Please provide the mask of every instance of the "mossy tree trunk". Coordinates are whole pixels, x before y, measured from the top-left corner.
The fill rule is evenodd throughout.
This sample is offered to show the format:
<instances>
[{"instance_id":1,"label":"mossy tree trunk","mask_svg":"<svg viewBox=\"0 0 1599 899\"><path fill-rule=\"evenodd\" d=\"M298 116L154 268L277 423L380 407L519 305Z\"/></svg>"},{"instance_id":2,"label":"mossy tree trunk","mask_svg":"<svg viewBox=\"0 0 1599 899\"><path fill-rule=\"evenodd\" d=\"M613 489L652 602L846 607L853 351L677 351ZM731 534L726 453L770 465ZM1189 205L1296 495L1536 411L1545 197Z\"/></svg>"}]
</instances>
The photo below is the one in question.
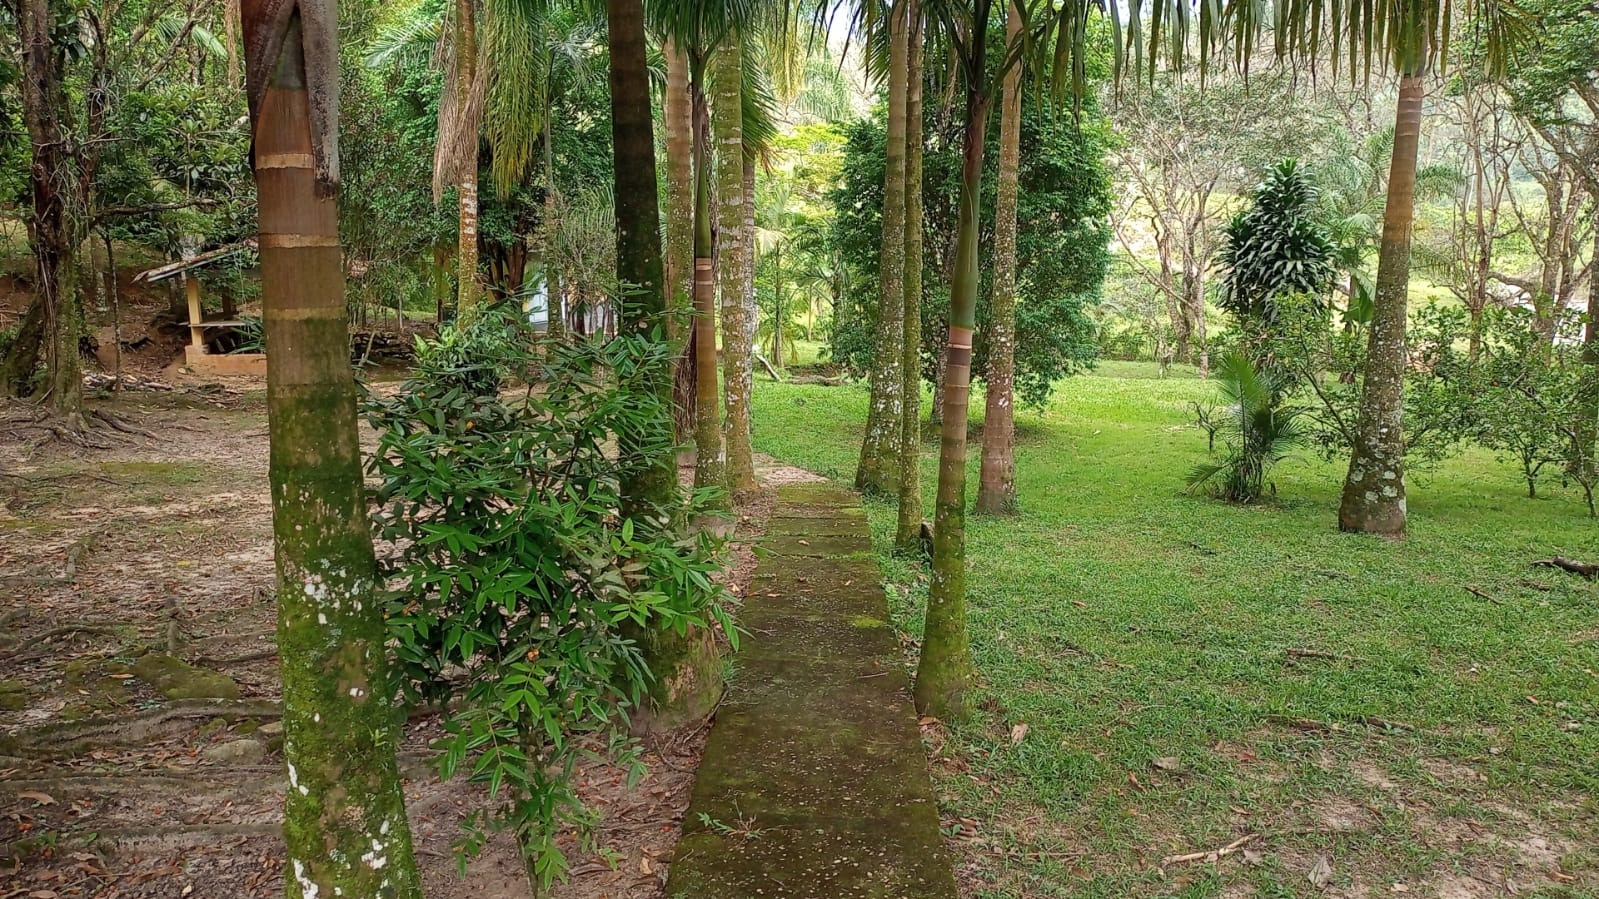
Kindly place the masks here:
<instances>
[{"instance_id":1,"label":"mossy tree trunk","mask_svg":"<svg viewBox=\"0 0 1599 899\"><path fill-rule=\"evenodd\" d=\"M1407 518L1404 474L1403 398L1407 356L1406 337L1408 288L1420 125L1424 93L1423 73L1401 77L1389 180L1359 418L1339 512L1340 530L1392 537L1403 537Z\"/></svg>"},{"instance_id":2,"label":"mossy tree trunk","mask_svg":"<svg viewBox=\"0 0 1599 899\"><path fill-rule=\"evenodd\" d=\"M296 4L245 0L243 13L259 207L262 286L268 361L269 461L279 600L278 643L283 685L284 753L288 771L284 832L288 856L286 894L291 899L336 896L421 897L396 761L396 735L385 669L385 626L375 590L375 564L366 513L337 221L337 14L334 0L301 0Z\"/></svg>"},{"instance_id":3,"label":"mossy tree trunk","mask_svg":"<svg viewBox=\"0 0 1599 899\"><path fill-rule=\"evenodd\" d=\"M666 253L665 266L669 305L674 313L672 335L680 348L674 370L675 394L675 436L681 445L693 441L694 427L695 382L692 331L694 244L694 195L692 98L688 57L677 41L667 39L662 42L667 71L664 105L666 159Z\"/></svg>"},{"instance_id":4,"label":"mossy tree trunk","mask_svg":"<svg viewBox=\"0 0 1599 899\"><path fill-rule=\"evenodd\" d=\"M904 275L905 255L905 102L908 84L908 43L907 12L908 0L895 0L889 14L890 40L888 110L878 312L874 360L870 377L870 397L867 421L855 479L856 488L870 495L896 495L899 479L899 452L902 439Z\"/></svg>"},{"instance_id":5,"label":"mossy tree trunk","mask_svg":"<svg viewBox=\"0 0 1599 899\"><path fill-rule=\"evenodd\" d=\"M972 350L979 279L978 247L980 234L981 188L986 131L992 100L985 81L968 78L955 265L952 281L949 328L942 387L944 398L930 589L914 692L918 712L947 719L965 716L967 695L973 672L966 618L966 567L964 535L967 437ZM973 41L964 67L966 72L987 72L986 41ZM987 34L991 0L974 0L973 34Z\"/></svg>"},{"instance_id":6,"label":"mossy tree trunk","mask_svg":"<svg viewBox=\"0 0 1599 899\"><path fill-rule=\"evenodd\" d=\"M21 0L18 6L18 33L23 59L21 86L23 116L31 147L30 184L33 214L29 229L35 260L35 289L39 302L40 326L38 348L32 350L20 339L14 351L22 381L30 377L40 349L47 365L46 406L72 428L82 427L82 388L79 342L82 327L76 257L80 225L72 195L82 183L76 158L69 150L63 52L51 38L58 9L48 0Z\"/></svg>"},{"instance_id":7,"label":"mossy tree trunk","mask_svg":"<svg viewBox=\"0 0 1599 899\"><path fill-rule=\"evenodd\" d=\"M716 328L715 244L711 208L712 162L709 144L710 136L709 106L705 90L705 53L690 49L690 92L692 100L693 154L695 178L694 231L694 283L695 423L694 427L696 458L694 485L698 488L727 488L726 456L722 442Z\"/></svg>"},{"instance_id":8,"label":"mossy tree trunk","mask_svg":"<svg viewBox=\"0 0 1599 899\"><path fill-rule=\"evenodd\" d=\"M623 303L621 328L635 332L659 326L668 306L659 223L660 205L657 188L654 134L641 0L607 0L614 164L618 281L637 288ZM635 716L635 726L642 730L667 729L708 714L719 698L723 687L722 670L713 634L701 628L681 635L668 628L630 634L639 644L653 677L645 708ZM671 454L662 454L644 475L624 485L625 515L646 516L675 527L676 463ZM669 409L673 390L671 372L663 372L656 385L663 410ZM664 418L654 424L663 434L673 426Z\"/></svg>"},{"instance_id":9,"label":"mossy tree trunk","mask_svg":"<svg viewBox=\"0 0 1599 899\"><path fill-rule=\"evenodd\" d=\"M1003 81L995 226L995 269L990 322L986 400L981 467L975 512L999 516L1016 512L1014 445L1014 406L1017 257L1016 253L1021 103L1021 68L1013 65ZM1022 39L1021 13L1013 0L1007 6L1007 41L1013 44Z\"/></svg>"},{"instance_id":10,"label":"mossy tree trunk","mask_svg":"<svg viewBox=\"0 0 1599 899\"><path fill-rule=\"evenodd\" d=\"M713 56L715 68L712 130L715 142L717 218L716 262L720 294L724 407L723 436L727 461L728 486L735 500L747 498L756 491L751 442L752 330L745 302L746 270L753 254L745 241L744 151L742 121L742 41L736 33L723 40Z\"/></svg>"},{"instance_id":11,"label":"mossy tree trunk","mask_svg":"<svg viewBox=\"0 0 1599 899\"><path fill-rule=\"evenodd\" d=\"M457 181L458 203L458 248L457 253L458 287L457 300L458 314L469 315L481 299L481 290L478 281L478 171L475 136L472 136L470 150L461 162ZM456 86L461 95L459 102L463 111L471 102L470 98L475 90L478 57L475 0L456 0L454 61L457 68Z\"/></svg>"},{"instance_id":12,"label":"mossy tree trunk","mask_svg":"<svg viewBox=\"0 0 1599 899\"><path fill-rule=\"evenodd\" d=\"M899 487L895 545L898 552L906 556L918 552L921 545L922 506L920 468L921 448L921 315L923 280L923 91L923 16L919 0L908 0L908 27L905 161L905 231L903 293L904 297L902 353L902 402Z\"/></svg>"}]
</instances>

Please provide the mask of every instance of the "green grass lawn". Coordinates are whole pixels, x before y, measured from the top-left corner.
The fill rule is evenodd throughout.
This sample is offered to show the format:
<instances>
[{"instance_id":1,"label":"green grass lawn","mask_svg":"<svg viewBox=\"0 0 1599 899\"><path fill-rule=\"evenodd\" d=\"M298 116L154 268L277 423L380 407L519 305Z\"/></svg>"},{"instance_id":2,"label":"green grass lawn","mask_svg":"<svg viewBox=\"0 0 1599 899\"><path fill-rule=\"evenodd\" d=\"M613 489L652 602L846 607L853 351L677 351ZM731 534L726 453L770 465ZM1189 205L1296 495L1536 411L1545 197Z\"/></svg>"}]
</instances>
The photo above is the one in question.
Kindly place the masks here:
<instances>
[{"instance_id":1,"label":"green grass lawn","mask_svg":"<svg viewBox=\"0 0 1599 899\"><path fill-rule=\"evenodd\" d=\"M1205 457L1204 435L1188 425L1190 405L1213 390L1187 369L1157 380L1152 364L1107 363L1094 375L1065 382L1047 410L1018 415L1018 519L971 519L968 532L971 641L980 676L978 715L950 732L929 728L946 823L962 853L962 875L977 896L1543 896L1599 896L1599 586L1528 563L1554 554L1599 558L1599 532L1575 494L1550 485L1548 499L1528 500L1514 468L1477 451L1411 477L1411 537L1398 543L1337 533L1335 515L1342 467L1307 456L1276 469L1277 499L1251 508L1183 493L1184 476ZM756 381L756 449L842 481L852 477L866 405L865 389ZM884 558L900 630L918 636L925 570ZM1160 867L1163 856L1219 848L1251 833L1250 854ZM870 516L880 547L891 537L892 507L873 502ZM929 431L922 466L929 509L935 475L936 435ZM1325 890L1307 876L1323 856L1332 868ZM978 453L974 441L968 482L975 492ZM1013 746L1011 728L1023 722L1028 734Z\"/></svg>"}]
</instances>

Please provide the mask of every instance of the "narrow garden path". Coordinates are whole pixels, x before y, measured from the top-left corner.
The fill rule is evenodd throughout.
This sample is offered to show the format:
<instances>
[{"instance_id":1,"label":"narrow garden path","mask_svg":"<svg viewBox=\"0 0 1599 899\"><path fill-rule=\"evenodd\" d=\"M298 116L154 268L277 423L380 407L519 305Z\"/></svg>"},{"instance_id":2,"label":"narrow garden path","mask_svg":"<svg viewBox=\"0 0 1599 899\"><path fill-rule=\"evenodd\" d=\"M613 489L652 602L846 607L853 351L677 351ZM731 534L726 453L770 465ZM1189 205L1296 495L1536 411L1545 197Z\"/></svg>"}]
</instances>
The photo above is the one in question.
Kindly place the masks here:
<instances>
[{"instance_id":1,"label":"narrow garden path","mask_svg":"<svg viewBox=\"0 0 1599 899\"><path fill-rule=\"evenodd\" d=\"M826 484L782 486L740 621L746 630L729 691L712 729L671 871L666 895L708 899L746 897L954 899L956 891L915 717L863 511L857 496Z\"/></svg>"}]
</instances>

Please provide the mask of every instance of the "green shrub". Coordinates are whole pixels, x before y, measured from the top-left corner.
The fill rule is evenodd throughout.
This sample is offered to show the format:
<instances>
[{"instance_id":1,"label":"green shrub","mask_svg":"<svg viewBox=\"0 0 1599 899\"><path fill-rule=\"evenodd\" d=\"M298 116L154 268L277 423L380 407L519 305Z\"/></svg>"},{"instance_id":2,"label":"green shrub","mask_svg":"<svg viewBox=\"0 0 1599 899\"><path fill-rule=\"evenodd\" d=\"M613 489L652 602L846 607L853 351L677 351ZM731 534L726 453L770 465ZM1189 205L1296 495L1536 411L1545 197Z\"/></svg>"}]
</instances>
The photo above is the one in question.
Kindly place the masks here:
<instances>
[{"instance_id":1,"label":"green shrub","mask_svg":"<svg viewBox=\"0 0 1599 899\"><path fill-rule=\"evenodd\" d=\"M1306 436L1299 419L1305 410L1283 403L1280 379L1258 370L1247 354L1235 351L1224 355L1216 367L1223 403L1217 410L1201 413L1201 418L1213 423L1212 444L1217 433L1224 436L1225 450L1217 460L1197 467L1188 479L1190 490L1210 485L1216 495L1228 501L1246 503L1257 501L1265 491L1269 469L1305 442Z\"/></svg>"},{"instance_id":2,"label":"green shrub","mask_svg":"<svg viewBox=\"0 0 1599 899\"><path fill-rule=\"evenodd\" d=\"M368 471L378 478L375 523L378 538L392 547L381 570L390 586L387 613L399 689L408 699L440 702L447 734L440 742L442 776L464 775L488 787L492 804L470 816L460 848L464 856L479 850L490 832L512 831L537 891L565 875L566 861L555 840L559 831L573 827L590 848L593 818L577 794L573 773L584 754L603 746L636 776L641 770L628 730L628 714L648 684L649 672L624 627L729 627L724 594L712 581L718 547L706 533L687 537L675 530L676 509L635 519L620 516L619 484L636 469L673 450L668 417L650 386L669 372L667 346L643 335L549 347L542 362L525 351L513 319L486 312L467 325L447 327L437 341L418 340L416 372L392 399L369 401L368 417L380 437ZM515 372L526 378L528 389L508 392L506 379ZM622 457L617 445L642 448Z\"/></svg>"}]
</instances>

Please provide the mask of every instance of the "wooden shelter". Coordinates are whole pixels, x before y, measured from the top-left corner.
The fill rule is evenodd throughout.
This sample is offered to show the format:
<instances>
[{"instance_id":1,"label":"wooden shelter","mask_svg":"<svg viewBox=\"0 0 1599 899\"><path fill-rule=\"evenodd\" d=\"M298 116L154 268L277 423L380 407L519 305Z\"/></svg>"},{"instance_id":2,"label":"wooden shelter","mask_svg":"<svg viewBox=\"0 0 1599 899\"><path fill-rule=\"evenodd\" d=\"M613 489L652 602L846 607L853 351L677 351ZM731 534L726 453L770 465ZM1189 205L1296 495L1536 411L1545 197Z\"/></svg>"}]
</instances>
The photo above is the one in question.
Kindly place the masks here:
<instances>
[{"instance_id":1,"label":"wooden shelter","mask_svg":"<svg viewBox=\"0 0 1599 899\"><path fill-rule=\"evenodd\" d=\"M207 330L243 327L246 322L236 318L206 319L201 300L201 286L198 270L255 248L255 241L246 241L201 253L189 259L174 262L139 273L133 280L137 283L153 284L183 275L189 319L184 324L190 331L190 340L185 349L185 365L196 373L260 376L266 376L266 357L264 353L212 354L206 344Z\"/></svg>"}]
</instances>

